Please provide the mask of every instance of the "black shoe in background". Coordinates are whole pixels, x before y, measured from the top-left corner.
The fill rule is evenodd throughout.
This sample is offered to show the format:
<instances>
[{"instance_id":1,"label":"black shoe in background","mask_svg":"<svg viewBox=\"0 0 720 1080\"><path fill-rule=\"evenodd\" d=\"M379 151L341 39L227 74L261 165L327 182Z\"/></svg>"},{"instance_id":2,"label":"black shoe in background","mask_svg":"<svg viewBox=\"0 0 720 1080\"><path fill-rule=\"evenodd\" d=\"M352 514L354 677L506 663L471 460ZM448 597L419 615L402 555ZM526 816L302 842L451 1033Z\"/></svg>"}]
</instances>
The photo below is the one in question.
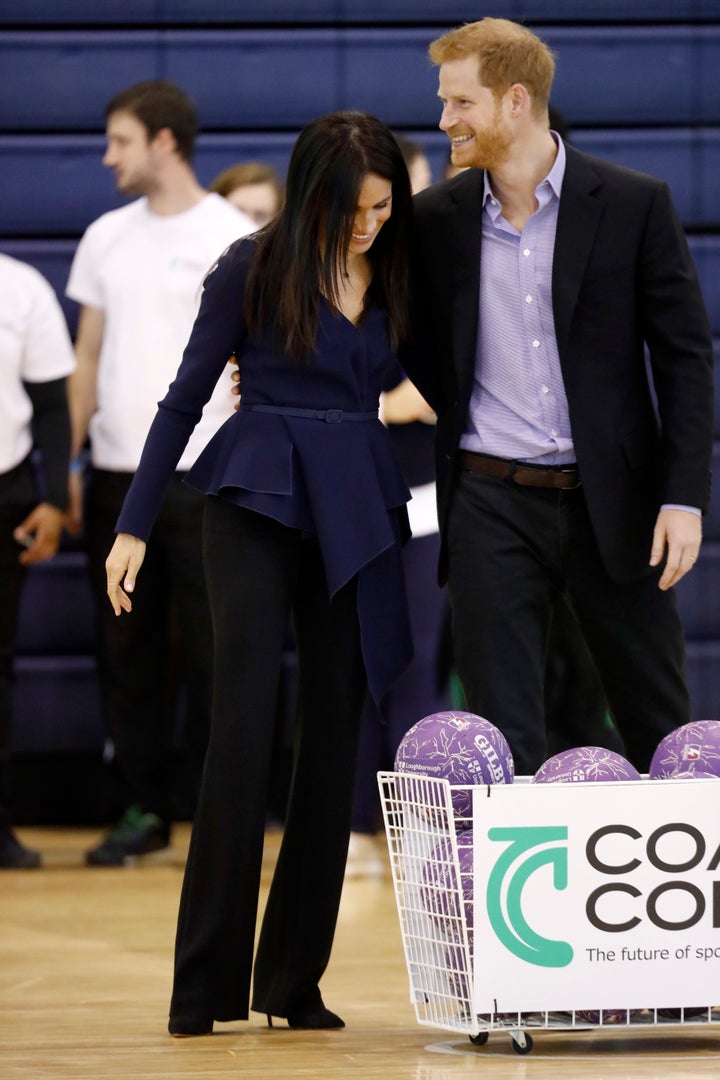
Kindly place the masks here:
<instances>
[{"instance_id":1,"label":"black shoe in background","mask_svg":"<svg viewBox=\"0 0 720 1080\"><path fill-rule=\"evenodd\" d=\"M1 825L0 830L0 869L33 869L41 866L41 858L40 853L24 846L17 838L9 825Z\"/></svg>"},{"instance_id":2,"label":"black shoe in background","mask_svg":"<svg viewBox=\"0 0 720 1080\"><path fill-rule=\"evenodd\" d=\"M135 857L162 850L169 846L170 827L168 823L154 813L144 811L138 806L130 806L116 825L110 829L100 844L85 853L85 861L90 866L124 866L132 862Z\"/></svg>"}]
</instances>

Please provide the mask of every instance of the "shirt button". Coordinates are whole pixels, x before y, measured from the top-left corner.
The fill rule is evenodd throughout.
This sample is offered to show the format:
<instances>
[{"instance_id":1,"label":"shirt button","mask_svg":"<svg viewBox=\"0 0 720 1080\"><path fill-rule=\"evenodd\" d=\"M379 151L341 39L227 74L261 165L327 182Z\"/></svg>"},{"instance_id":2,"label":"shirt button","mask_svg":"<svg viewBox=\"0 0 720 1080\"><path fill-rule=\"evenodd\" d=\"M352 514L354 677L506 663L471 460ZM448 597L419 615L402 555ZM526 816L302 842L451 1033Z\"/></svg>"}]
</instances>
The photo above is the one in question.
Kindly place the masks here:
<instances>
[{"instance_id":1,"label":"shirt button","mask_svg":"<svg viewBox=\"0 0 720 1080\"><path fill-rule=\"evenodd\" d=\"M555 437L557 437L558 433L559 432L555 429L551 429L551 435Z\"/></svg>"},{"instance_id":2,"label":"shirt button","mask_svg":"<svg viewBox=\"0 0 720 1080\"><path fill-rule=\"evenodd\" d=\"M527 248L523 250L523 255L524 257L528 257L529 256L531 252L529 248L528 250Z\"/></svg>"},{"instance_id":3,"label":"shirt button","mask_svg":"<svg viewBox=\"0 0 720 1080\"><path fill-rule=\"evenodd\" d=\"M548 394L550 389L546 386L544 384L541 388L541 392L544 394Z\"/></svg>"},{"instance_id":4,"label":"shirt button","mask_svg":"<svg viewBox=\"0 0 720 1080\"><path fill-rule=\"evenodd\" d=\"M526 303L531 304L533 299L531 295L527 294L525 298Z\"/></svg>"},{"instance_id":5,"label":"shirt button","mask_svg":"<svg viewBox=\"0 0 720 1080\"><path fill-rule=\"evenodd\" d=\"M538 348L540 345L540 341L536 339L532 342L532 344L534 348Z\"/></svg>"}]
</instances>

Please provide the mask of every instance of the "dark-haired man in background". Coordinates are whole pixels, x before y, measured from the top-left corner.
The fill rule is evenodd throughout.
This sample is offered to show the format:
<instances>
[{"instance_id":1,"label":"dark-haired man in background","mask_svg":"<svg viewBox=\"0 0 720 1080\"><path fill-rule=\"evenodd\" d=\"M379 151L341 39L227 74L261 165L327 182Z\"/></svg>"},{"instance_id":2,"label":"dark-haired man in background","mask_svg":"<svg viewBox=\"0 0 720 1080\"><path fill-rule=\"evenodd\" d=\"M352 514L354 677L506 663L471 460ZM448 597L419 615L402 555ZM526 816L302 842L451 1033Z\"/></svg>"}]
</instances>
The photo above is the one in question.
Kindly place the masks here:
<instances>
[{"instance_id":1,"label":"dark-haired man in background","mask_svg":"<svg viewBox=\"0 0 720 1080\"><path fill-rule=\"evenodd\" d=\"M72 266L66 293L82 305L76 344L77 369L69 384L74 454L77 458L89 435L92 466L87 483L84 512L90 571L98 607L99 632L98 657L104 711L126 809L120 821L86 857L90 865L123 865L133 858L168 846L171 814L169 780L172 712L166 705L172 614L180 631L187 698L185 742L199 778L209 726L212 641L201 559L202 496L182 483L183 475L233 408L229 388L220 384L206 407L163 504L146 560L143 589L136 599L134 619L116 620L105 595L105 559L113 543L115 522L135 470L157 404L175 374L196 313L203 277L227 245L256 227L250 219L216 194L209 194L199 185L191 164L198 124L194 104L180 88L162 79L135 85L114 97L106 107L107 143L103 163L114 171L120 192L136 198L128 205L100 216L83 235ZM74 518L79 528L81 497L80 476L71 472Z\"/></svg>"}]
</instances>

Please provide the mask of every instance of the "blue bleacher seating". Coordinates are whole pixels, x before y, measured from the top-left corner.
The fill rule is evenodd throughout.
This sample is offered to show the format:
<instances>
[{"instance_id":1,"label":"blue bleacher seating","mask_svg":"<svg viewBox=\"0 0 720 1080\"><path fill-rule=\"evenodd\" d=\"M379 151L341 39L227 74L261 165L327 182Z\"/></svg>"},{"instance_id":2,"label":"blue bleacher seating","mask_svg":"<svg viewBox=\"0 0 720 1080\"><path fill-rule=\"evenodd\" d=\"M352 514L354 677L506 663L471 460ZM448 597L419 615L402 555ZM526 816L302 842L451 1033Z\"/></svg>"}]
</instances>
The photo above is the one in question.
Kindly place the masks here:
<instances>
[{"instance_id":1,"label":"blue bleacher seating","mask_svg":"<svg viewBox=\"0 0 720 1080\"><path fill-rule=\"evenodd\" d=\"M104 103L121 88L145 78L167 77L178 81L195 97L206 130L287 129L334 108L361 108L394 125L434 125L437 119L437 75L427 59L427 47L437 30L397 27L382 29L296 29L285 31L254 30L21 31L0 33L0 131L47 131L59 126L77 130L102 130ZM543 35L559 57L554 99L573 124L691 124L720 122L720 27L683 26L641 28L551 27ZM672 77L659 80L658 71L669 71Z\"/></svg>"},{"instance_id":2,"label":"blue bleacher seating","mask_svg":"<svg viewBox=\"0 0 720 1080\"><path fill-rule=\"evenodd\" d=\"M128 201L118 194L112 172L102 165L106 139L100 135L48 135L44 136L0 136L0 170L7 185L7 195L0 202L0 236L42 237L73 234L78 236L101 214ZM268 135L243 133L238 135L203 135L199 137L195 164L200 181L206 185L223 169L240 160L261 160L273 165L284 175L295 134L272 133ZM47 178L54 177L52 197L48 193Z\"/></svg>"},{"instance_id":3,"label":"blue bleacher seating","mask_svg":"<svg viewBox=\"0 0 720 1080\"><path fill-rule=\"evenodd\" d=\"M83 551L60 551L54 558L31 567L27 574L23 589L15 645L18 655L62 654L67 655L93 655L95 647L94 603L87 575L85 555Z\"/></svg>"},{"instance_id":4,"label":"blue bleacher seating","mask_svg":"<svg viewBox=\"0 0 720 1080\"><path fill-rule=\"evenodd\" d=\"M91 221L105 211L122 205L126 200L118 194L112 172L101 165L106 143L104 137L97 135L48 135L44 136L0 136L0 168L8 191L0 202L0 235L32 236L67 235L79 236Z\"/></svg>"},{"instance_id":5,"label":"blue bleacher seating","mask_svg":"<svg viewBox=\"0 0 720 1080\"><path fill-rule=\"evenodd\" d=\"M720 177L720 127L700 129L703 136L703 141L699 173L700 189L700 207L701 215L700 220L717 224L720 219L720 191L718 185L718 177Z\"/></svg>"},{"instance_id":6,"label":"blue bleacher seating","mask_svg":"<svg viewBox=\"0 0 720 1080\"><path fill-rule=\"evenodd\" d=\"M693 235L688 238L688 243L696 265L700 279L712 329L715 334L720 334L720 235L709 235Z\"/></svg>"},{"instance_id":7,"label":"blue bleacher seating","mask_svg":"<svg viewBox=\"0 0 720 1080\"><path fill-rule=\"evenodd\" d=\"M552 28L543 31L543 37L557 54L558 64L553 94L556 105L575 124L600 123L635 124L665 122L683 123L710 122L720 119L720 32L713 28L634 28ZM437 89L437 75L428 62L425 49L436 33L422 30L348 32L348 46L343 55L343 75L346 101L394 124L435 123L438 108L433 99ZM670 66L673 78L662 80L656 75Z\"/></svg>"},{"instance_id":8,"label":"blue bleacher seating","mask_svg":"<svg viewBox=\"0 0 720 1080\"><path fill-rule=\"evenodd\" d=\"M12 738L12 753L19 755L41 754L51 752L61 754L76 752L101 754L105 737L105 730L101 715L95 661L92 655L80 656L60 653L44 656L16 656L15 663L14 707Z\"/></svg>"},{"instance_id":9,"label":"blue bleacher seating","mask_svg":"<svg viewBox=\"0 0 720 1080\"><path fill-rule=\"evenodd\" d=\"M95 625L94 604L87 575L85 552L77 549L61 550L54 558L29 569L22 593L15 645L15 673L12 742L14 753L30 755L50 753L100 753L105 739L105 730L101 714L95 657Z\"/></svg>"},{"instance_id":10,"label":"blue bleacher seating","mask_svg":"<svg viewBox=\"0 0 720 1080\"><path fill-rule=\"evenodd\" d=\"M98 215L125 202L117 193L112 173L101 165L106 141L103 135L0 135L0 167L6 191L0 203L0 236L42 236L80 234ZM717 198L711 198L712 185L708 177L708 160L717 158L720 170L720 131L682 128L676 129L617 131L580 131L573 133L573 142L584 151L663 178L668 181L678 213L686 225L700 226L714 223L720 214ZM297 132L206 134L199 137L195 164L200 181L207 185L222 169L237 161L261 160L273 165L283 177ZM448 155L448 141L443 132L412 129L407 134L425 146L435 178L440 178ZM53 176L52 197L48 197L47 176Z\"/></svg>"},{"instance_id":11,"label":"blue bleacher seating","mask_svg":"<svg viewBox=\"0 0 720 1080\"><path fill-rule=\"evenodd\" d=\"M616 27L610 28L560 28L542 34L557 54L557 69L553 87L553 97L558 107L576 123L617 124L717 122L720 105L720 27Z\"/></svg>"},{"instance_id":12,"label":"blue bleacher seating","mask_svg":"<svg viewBox=\"0 0 720 1080\"><path fill-rule=\"evenodd\" d=\"M157 0L123 0L122 4L100 3L96 0L27 0L21 4L13 0L0 0L0 25L36 25L41 26L45 24L62 25L77 23L88 25L100 25L108 23L154 23L158 8Z\"/></svg>"},{"instance_id":13,"label":"blue bleacher seating","mask_svg":"<svg viewBox=\"0 0 720 1080\"><path fill-rule=\"evenodd\" d=\"M205 128L232 129L247 127L265 130L300 126L314 116L340 106L340 43L338 30L304 30L281 33L261 30L227 31L96 31L0 33L0 130L25 131L61 128L90 131L104 129L104 105L117 91L144 79L167 77L179 83L195 98Z\"/></svg>"},{"instance_id":14,"label":"blue bleacher seating","mask_svg":"<svg viewBox=\"0 0 720 1080\"><path fill-rule=\"evenodd\" d=\"M714 446L712 465L711 495L715 495L710 502L709 513L704 517L703 528L704 541L720 542L720 443L716 442ZM713 613L716 629L720 629L720 609L716 608ZM716 416L716 427L718 422Z\"/></svg>"},{"instance_id":15,"label":"blue bleacher seating","mask_svg":"<svg viewBox=\"0 0 720 1080\"><path fill-rule=\"evenodd\" d=\"M0 129L5 131L104 130L104 103L120 90L141 80L161 77L159 33L153 31L131 32L23 32L0 33Z\"/></svg>"},{"instance_id":16,"label":"blue bleacher seating","mask_svg":"<svg viewBox=\"0 0 720 1080\"><path fill-rule=\"evenodd\" d=\"M692 572L684 577L676 588L678 604L686 636L690 640L696 641L715 640L718 635L718 610L720 610L720 543L705 538L698 561Z\"/></svg>"},{"instance_id":17,"label":"blue bleacher seating","mask_svg":"<svg viewBox=\"0 0 720 1080\"><path fill-rule=\"evenodd\" d=\"M687 674L691 705L691 719L696 720L720 720L720 640L716 639L711 641L687 641Z\"/></svg>"},{"instance_id":18,"label":"blue bleacher seating","mask_svg":"<svg viewBox=\"0 0 720 1080\"><path fill-rule=\"evenodd\" d=\"M701 206L702 196L700 179L703 132L696 129L640 129L603 131L583 130L572 133L572 141L582 151L658 177L669 183L676 208L685 225L701 221Z\"/></svg>"},{"instance_id":19,"label":"blue bleacher seating","mask_svg":"<svg viewBox=\"0 0 720 1080\"><path fill-rule=\"evenodd\" d=\"M294 22L431 23L449 26L481 17L476 0L320 0L274 0L270 13L266 0L227 0L126 0L120 5L99 3L94 0L32 0L0 0L0 25L82 24L88 26L109 24L187 24ZM712 20L720 15L720 0L608 0L509 0L494 0L491 12L493 16L529 21L618 22L632 21L651 22Z\"/></svg>"}]
</instances>

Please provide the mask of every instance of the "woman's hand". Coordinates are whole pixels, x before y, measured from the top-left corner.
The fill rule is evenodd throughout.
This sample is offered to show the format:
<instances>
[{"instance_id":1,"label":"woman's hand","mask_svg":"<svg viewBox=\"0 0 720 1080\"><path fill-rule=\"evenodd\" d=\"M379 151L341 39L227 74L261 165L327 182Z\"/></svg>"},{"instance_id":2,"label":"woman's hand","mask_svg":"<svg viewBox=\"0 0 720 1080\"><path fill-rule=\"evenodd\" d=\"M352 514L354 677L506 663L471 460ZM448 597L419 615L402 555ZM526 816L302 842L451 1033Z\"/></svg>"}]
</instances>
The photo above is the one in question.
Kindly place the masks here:
<instances>
[{"instance_id":1,"label":"woman's hand","mask_svg":"<svg viewBox=\"0 0 720 1080\"><path fill-rule=\"evenodd\" d=\"M107 593L116 616L120 615L123 609L129 613L132 611L132 602L127 594L133 592L137 575L144 559L146 547L145 541L126 533L119 533L106 561Z\"/></svg>"}]
</instances>

